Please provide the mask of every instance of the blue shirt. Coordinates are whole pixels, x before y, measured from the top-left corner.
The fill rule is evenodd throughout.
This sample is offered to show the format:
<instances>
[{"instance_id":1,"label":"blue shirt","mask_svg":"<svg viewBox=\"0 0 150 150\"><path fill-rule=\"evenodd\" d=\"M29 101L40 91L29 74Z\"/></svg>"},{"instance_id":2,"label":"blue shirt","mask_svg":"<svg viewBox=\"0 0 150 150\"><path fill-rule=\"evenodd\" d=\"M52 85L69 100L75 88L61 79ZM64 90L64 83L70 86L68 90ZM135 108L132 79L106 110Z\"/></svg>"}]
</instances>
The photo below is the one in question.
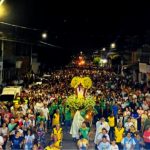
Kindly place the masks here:
<instances>
[{"instance_id":1,"label":"blue shirt","mask_svg":"<svg viewBox=\"0 0 150 150\"><path fill-rule=\"evenodd\" d=\"M117 105L113 105L112 108L112 110L115 117L118 113L118 106Z\"/></svg>"},{"instance_id":2,"label":"blue shirt","mask_svg":"<svg viewBox=\"0 0 150 150\"><path fill-rule=\"evenodd\" d=\"M109 142L103 143L105 142L102 142L97 146L98 150L110 150L110 143Z\"/></svg>"},{"instance_id":3,"label":"blue shirt","mask_svg":"<svg viewBox=\"0 0 150 150\"><path fill-rule=\"evenodd\" d=\"M134 148L136 150L140 150L142 147L143 146L139 143L144 141L141 139L143 138L138 139L134 138L134 140L136 144Z\"/></svg>"},{"instance_id":4,"label":"blue shirt","mask_svg":"<svg viewBox=\"0 0 150 150\"><path fill-rule=\"evenodd\" d=\"M132 149L134 145L135 147L136 142L135 144L134 138L130 138L127 137L123 138L124 139L120 142L123 144L123 150L127 150L131 149L132 146Z\"/></svg>"},{"instance_id":5,"label":"blue shirt","mask_svg":"<svg viewBox=\"0 0 150 150\"><path fill-rule=\"evenodd\" d=\"M22 137L16 138L16 137L15 135L12 139L13 147L12 145L13 149L20 149L20 143L22 142L23 138Z\"/></svg>"}]
</instances>

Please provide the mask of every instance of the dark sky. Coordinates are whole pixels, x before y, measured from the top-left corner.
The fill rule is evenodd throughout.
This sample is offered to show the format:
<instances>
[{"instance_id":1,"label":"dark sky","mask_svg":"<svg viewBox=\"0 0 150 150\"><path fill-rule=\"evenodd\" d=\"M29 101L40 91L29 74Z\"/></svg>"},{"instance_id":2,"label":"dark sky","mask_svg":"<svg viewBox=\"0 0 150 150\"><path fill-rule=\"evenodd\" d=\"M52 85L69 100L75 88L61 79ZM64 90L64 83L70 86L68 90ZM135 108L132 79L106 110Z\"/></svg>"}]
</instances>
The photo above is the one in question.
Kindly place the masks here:
<instances>
[{"instance_id":1,"label":"dark sky","mask_svg":"<svg viewBox=\"0 0 150 150\"><path fill-rule=\"evenodd\" d=\"M72 1L68 2L62 1L58 1L46 0L5 0L5 4L9 7L9 14L7 18L3 19L3 21L39 29L48 31L48 38L46 42L60 46L68 50L77 51L85 49L99 49L109 44L114 41L120 36L127 34L139 34L144 31L150 29L150 11L148 3L141 1L142 2L122 0L120 2L113 0L114 1L108 0L104 1L100 0L96 3L92 2L95 0L91 0L90 2L84 1Z\"/></svg>"}]
</instances>

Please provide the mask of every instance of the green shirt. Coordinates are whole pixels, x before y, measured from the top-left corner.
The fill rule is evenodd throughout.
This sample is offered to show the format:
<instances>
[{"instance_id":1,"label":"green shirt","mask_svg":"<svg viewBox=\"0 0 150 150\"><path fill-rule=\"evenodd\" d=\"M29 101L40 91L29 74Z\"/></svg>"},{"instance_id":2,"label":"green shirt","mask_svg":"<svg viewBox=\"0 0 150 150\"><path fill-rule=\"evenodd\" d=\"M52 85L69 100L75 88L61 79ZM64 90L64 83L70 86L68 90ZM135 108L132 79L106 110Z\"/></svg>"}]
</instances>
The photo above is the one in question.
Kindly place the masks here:
<instances>
[{"instance_id":1,"label":"green shirt","mask_svg":"<svg viewBox=\"0 0 150 150\"><path fill-rule=\"evenodd\" d=\"M38 116L37 119L38 122L45 121L46 120L45 116Z\"/></svg>"},{"instance_id":2,"label":"green shirt","mask_svg":"<svg viewBox=\"0 0 150 150\"><path fill-rule=\"evenodd\" d=\"M71 120L72 119L71 114L71 112L69 108L65 108L65 120Z\"/></svg>"},{"instance_id":3,"label":"green shirt","mask_svg":"<svg viewBox=\"0 0 150 150\"><path fill-rule=\"evenodd\" d=\"M51 116L57 108L58 110L58 105L54 103L51 103L53 104L49 107L49 112Z\"/></svg>"},{"instance_id":4,"label":"green shirt","mask_svg":"<svg viewBox=\"0 0 150 150\"><path fill-rule=\"evenodd\" d=\"M79 130L80 134L84 137L82 138L88 139L88 135L90 130L91 129L87 127L85 128L80 128Z\"/></svg>"},{"instance_id":5,"label":"green shirt","mask_svg":"<svg viewBox=\"0 0 150 150\"><path fill-rule=\"evenodd\" d=\"M64 112L64 108L60 103L59 108L60 115L61 114L65 113Z\"/></svg>"},{"instance_id":6,"label":"green shirt","mask_svg":"<svg viewBox=\"0 0 150 150\"><path fill-rule=\"evenodd\" d=\"M101 109L104 109L102 110L106 109L106 103L103 99L102 101L101 99L100 104Z\"/></svg>"},{"instance_id":7,"label":"green shirt","mask_svg":"<svg viewBox=\"0 0 150 150\"><path fill-rule=\"evenodd\" d=\"M86 112L84 109L80 111L80 115L84 118L85 118Z\"/></svg>"}]
</instances>

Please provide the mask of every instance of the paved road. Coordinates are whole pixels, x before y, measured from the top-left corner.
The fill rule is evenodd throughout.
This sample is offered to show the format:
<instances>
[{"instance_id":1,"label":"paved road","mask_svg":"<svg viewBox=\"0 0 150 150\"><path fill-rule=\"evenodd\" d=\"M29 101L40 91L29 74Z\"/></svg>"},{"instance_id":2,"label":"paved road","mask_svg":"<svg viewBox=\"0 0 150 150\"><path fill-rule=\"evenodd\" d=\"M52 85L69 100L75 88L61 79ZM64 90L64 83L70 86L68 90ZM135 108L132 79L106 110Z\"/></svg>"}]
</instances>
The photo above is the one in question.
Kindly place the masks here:
<instances>
[{"instance_id":1,"label":"paved road","mask_svg":"<svg viewBox=\"0 0 150 150\"><path fill-rule=\"evenodd\" d=\"M77 150L76 142L74 142L70 134L68 133L64 133L63 142L63 146L62 150L72 150L70 149L74 150L72 149Z\"/></svg>"}]
</instances>

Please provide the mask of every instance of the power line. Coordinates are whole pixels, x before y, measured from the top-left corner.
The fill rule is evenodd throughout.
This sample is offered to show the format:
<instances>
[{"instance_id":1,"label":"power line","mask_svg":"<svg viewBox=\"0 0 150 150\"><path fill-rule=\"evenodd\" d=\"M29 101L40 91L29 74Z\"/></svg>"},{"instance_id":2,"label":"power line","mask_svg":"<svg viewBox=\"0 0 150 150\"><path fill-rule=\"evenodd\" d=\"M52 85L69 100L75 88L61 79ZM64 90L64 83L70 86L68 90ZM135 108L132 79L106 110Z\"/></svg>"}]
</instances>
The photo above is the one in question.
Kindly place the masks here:
<instances>
[{"instance_id":1,"label":"power line","mask_svg":"<svg viewBox=\"0 0 150 150\"><path fill-rule=\"evenodd\" d=\"M58 48L62 48L62 47L48 43L41 41L40 42L41 44L49 46Z\"/></svg>"},{"instance_id":2,"label":"power line","mask_svg":"<svg viewBox=\"0 0 150 150\"><path fill-rule=\"evenodd\" d=\"M19 28L30 30L36 31L40 31L42 29L32 28L31 28L23 26L12 24L4 22L0 22L0 24L1 24L14 27Z\"/></svg>"}]
</instances>

